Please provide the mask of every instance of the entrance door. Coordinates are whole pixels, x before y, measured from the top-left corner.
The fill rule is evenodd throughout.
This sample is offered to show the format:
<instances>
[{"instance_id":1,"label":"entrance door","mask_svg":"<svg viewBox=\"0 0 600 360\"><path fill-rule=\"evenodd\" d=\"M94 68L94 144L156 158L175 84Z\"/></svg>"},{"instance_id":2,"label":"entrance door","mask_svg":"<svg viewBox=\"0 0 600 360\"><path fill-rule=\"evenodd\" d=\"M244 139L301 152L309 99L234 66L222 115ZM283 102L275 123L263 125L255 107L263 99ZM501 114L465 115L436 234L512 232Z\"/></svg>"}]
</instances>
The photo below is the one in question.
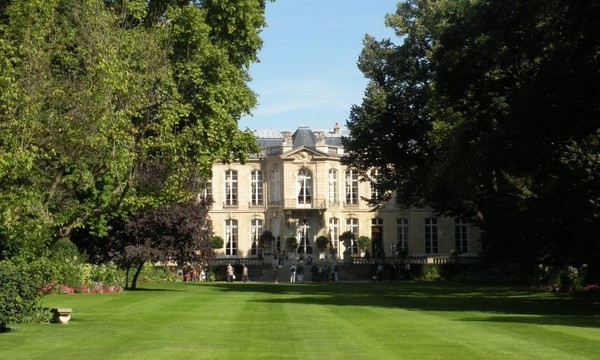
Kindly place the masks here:
<instances>
[{"instance_id":1,"label":"entrance door","mask_svg":"<svg viewBox=\"0 0 600 360\"><path fill-rule=\"evenodd\" d=\"M372 221L371 231L372 253L374 257L385 257L385 254L383 244L383 219L379 218L373 218Z\"/></svg>"},{"instance_id":2,"label":"entrance door","mask_svg":"<svg viewBox=\"0 0 600 360\"><path fill-rule=\"evenodd\" d=\"M310 240L311 236L311 229L309 224L306 218L303 218L297 230L297 235L299 244L298 251L297 249L298 254L312 255L313 251L312 244Z\"/></svg>"}]
</instances>

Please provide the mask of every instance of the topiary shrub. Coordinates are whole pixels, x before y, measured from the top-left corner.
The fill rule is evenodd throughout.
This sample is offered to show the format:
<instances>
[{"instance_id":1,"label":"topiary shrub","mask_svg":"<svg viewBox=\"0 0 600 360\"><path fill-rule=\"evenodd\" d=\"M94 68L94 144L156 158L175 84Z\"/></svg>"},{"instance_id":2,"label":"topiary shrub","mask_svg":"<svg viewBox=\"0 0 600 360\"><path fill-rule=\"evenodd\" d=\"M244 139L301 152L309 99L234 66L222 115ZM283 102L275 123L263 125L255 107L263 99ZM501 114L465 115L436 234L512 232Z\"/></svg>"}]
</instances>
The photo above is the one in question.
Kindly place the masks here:
<instances>
[{"instance_id":1,"label":"topiary shrub","mask_svg":"<svg viewBox=\"0 0 600 360\"><path fill-rule=\"evenodd\" d=\"M286 249L290 252L295 252L299 245L297 239L294 237L288 237L286 240Z\"/></svg>"},{"instance_id":2,"label":"topiary shrub","mask_svg":"<svg viewBox=\"0 0 600 360\"><path fill-rule=\"evenodd\" d=\"M317 237L316 242L317 248L322 251L326 250L330 244L329 238L326 236L322 236L324 235Z\"/></svg>"},{"instance_id":3,"label":"topiary shrub","mask_svg":"<svg viewBox=\"0 0 600 360\"><path fill-rule=\"evenodd\" d=\"M222 237L218 236L213 236L211 240L211 248L217 250L215 249L219 249L223 248L224 244L224 240Z\"/></svg>"},{"instance_id":4,"label":"topiary shrub","mask_svg":"<svg viewBox=\"0 0 600 360\"><path fill-rule=\"evenodd\" d=\"M35 309L38 302L39 296L37 292L37 284L34 279L26 268L18 266L12 262L8 261L0 261L0 332L6 332L10 330L9 324L21 321L32 313Z\"/></svg>"}]
</instances>

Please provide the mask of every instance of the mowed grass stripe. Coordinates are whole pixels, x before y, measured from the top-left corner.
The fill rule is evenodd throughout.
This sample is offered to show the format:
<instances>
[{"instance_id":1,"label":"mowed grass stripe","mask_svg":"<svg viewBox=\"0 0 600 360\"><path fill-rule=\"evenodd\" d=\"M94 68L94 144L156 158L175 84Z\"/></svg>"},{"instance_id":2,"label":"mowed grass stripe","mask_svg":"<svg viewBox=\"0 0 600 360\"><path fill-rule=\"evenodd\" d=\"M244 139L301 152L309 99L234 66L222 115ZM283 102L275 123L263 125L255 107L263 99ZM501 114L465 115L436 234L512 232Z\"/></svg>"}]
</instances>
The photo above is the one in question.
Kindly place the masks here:
<instances>
[{"instance_id":1,"label":"mowed grass stripe","mask_svg":"<svg viewBox=\"0 0 600 360\"><path fill-rule=\"evenodd\" d=\"M0 359L229 359L236 356L245 359L442 359L455 358L488 359L598 359L597 350L600 346L600 302L597 297L578 298L569 295L532 293L525 289L464 286L445 283L364 283L315 284L223 283L194 284L190 283L142 284L142 290L108 295L52 295L44 298L43 305L49 307L72 307L75 312L69 325L43 324L20 325L17 331L0 335Z\"/></svg>"}]
</instances>

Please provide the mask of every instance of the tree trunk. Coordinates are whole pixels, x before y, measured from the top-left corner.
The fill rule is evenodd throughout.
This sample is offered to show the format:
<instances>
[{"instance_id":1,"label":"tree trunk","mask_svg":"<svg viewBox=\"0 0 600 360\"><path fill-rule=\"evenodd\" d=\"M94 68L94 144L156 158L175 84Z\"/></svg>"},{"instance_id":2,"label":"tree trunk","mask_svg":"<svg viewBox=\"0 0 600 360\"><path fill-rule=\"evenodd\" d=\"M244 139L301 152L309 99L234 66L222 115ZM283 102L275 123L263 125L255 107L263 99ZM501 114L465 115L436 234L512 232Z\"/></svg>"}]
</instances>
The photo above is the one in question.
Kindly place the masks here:
<instances>
[{"instance_id":1,"label":"tree trunk","mask_svg":"<svg viewBox=\"0 0 600 360\"><path fill-rule=\"evenodd\" d=\"M143 267L144 263L140 263L137 268L135 273L132 279L131 285L131 289L134 290L136 289L137 281L139 274L140 274Z\"/></svg>"},{"instance_id":2,"label":"tree trunk","mask_svg":"<svg viewBox=\"0 0 600 360\"><path fill-rule=\"evenodd\" d=\"M126 267L126 271L125 284L125 288L126 290L129 289L129 271L131 266L129 265L127 266Z\"/></svg>"}]
</instances>

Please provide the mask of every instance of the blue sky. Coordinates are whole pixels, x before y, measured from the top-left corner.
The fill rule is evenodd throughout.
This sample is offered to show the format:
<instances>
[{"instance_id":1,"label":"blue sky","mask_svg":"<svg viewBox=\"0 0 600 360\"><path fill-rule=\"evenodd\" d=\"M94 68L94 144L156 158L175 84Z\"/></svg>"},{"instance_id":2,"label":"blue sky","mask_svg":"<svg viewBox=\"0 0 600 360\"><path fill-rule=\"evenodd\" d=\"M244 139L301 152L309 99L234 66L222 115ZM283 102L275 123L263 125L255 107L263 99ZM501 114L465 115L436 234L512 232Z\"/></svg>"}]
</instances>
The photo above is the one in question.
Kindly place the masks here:
<instances>
[{"instance_id":1,"label":"blue sky","mask_svg":"<svg viewBox=\"0 0 600 360\"><path fill-rule=\"evenodd\" d=\"M356 65L362 46L363 37L367 33L378 39L395 37L393 30L384 26L385 14L395 12L398 0L277 0L267 3L266 16L268 27L261 32L264 43L259 55L260 63L252 64L250 70L253 79L249 86L258 94L259 103L250 116L243 117L238 124L241 129L295 129L299 126L308 126L312 129L332 129L337 121L344 128L352 105L361 103L367 81Z\"/></svg>"}]
</instances>

